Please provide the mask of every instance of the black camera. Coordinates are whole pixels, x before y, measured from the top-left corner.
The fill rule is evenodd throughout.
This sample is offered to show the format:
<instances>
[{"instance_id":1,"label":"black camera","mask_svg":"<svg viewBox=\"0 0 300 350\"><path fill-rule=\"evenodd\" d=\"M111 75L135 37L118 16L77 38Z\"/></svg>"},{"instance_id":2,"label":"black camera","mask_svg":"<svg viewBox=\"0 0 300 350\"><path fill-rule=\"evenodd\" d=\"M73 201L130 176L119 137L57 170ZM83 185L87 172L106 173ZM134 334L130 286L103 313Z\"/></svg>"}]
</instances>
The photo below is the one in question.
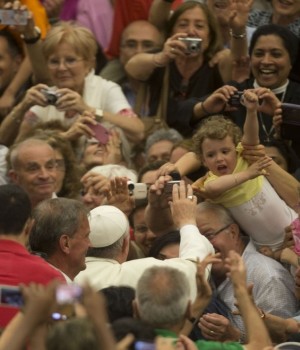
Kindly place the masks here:
<instances>
[{"instance_id":1,"label":"black camera","mask_svg":"<svg viewBox=\"0 0 300 350\"><path fill-rule=\"evenodd\" d=\"M202 38L196 38L188 37L186 38L180 38L178 39L186 44L186 53L188 54L199 53L201 49Z\"/></svg>"},{"instance_id":2,"label":"black camera","mask_svg":"<svg viewBox=\"0 0 300 350\"><path fill-rule=\"evenodd\" d=\"M242 106L241 99L243 95L243 92L242 91L238 91L233 94L235 95L232 95L228 101L228 104L233 107L238 107Z\"/></svg>"},{"instance_id":3,"label":"black camera","mask_svg":"<svg viewBox=\"0 0 300 350\"><path fill-rule=\"evenodd\" d=\"M281 137L284 139L289 140L296 141L299 139L300 129L300 105L285 103L283 103L281 109L282 107L282 116L281 133Z\"/></svg>"},{"instance_id":4,"label":"black camera","mask_svg":"<svg viewBox=\"0 0 300 350\"><path fill-rule=\"evenodd\" d=\"M52 90L42 89L41 92L43 93L47 100L47 103L50 105L55 105L57 101L60 96L57 92Z\"/></svg>"}]
</instances>

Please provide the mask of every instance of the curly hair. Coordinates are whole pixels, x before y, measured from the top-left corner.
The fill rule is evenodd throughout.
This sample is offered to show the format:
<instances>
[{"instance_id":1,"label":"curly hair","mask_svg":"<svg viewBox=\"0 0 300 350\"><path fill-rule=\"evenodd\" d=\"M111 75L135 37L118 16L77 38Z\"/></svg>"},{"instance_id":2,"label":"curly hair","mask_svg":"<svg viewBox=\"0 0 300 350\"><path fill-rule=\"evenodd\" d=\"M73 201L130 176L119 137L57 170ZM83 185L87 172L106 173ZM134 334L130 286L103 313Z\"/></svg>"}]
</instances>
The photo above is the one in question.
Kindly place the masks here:
<instances>
[{"instance_id":1,"label":"curly hair","mask_svg":"<svg viewBox=\"0 0 300 350\"><path fill-rule=\"evenodd\" d=\"M205 139L223 140L227 136L231 136L235 146L241 141L242 135L241 129L234 123L230 119L226 119L223 115L214 115L204 120L196 133L193 137L194 151L198 156L201 160L203 158L202 145Z\"/></svg>"}]
</instances>

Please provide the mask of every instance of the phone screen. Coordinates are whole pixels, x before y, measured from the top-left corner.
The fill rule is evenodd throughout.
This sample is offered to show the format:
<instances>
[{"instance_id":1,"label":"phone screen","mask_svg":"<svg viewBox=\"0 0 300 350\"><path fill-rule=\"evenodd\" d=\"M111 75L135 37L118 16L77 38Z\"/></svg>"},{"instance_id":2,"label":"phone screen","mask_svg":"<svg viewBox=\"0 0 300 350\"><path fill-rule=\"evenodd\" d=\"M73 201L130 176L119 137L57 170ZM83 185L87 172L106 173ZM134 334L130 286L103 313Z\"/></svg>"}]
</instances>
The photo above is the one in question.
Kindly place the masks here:
<instances>
[{"instance_id":1,"label":"phone screen","mask_svg":"<svg viewBox=\"0 0 300 350\"><path fill-rule=\"evenodd\" d=\"M155 344L153 343L141 341L136 341L134 344L135 347L133 348L136 350L155 350Z\"/></svg>"},{"instance_id":2,"label":"phone screen","mask_svg":"<svg viewBox=\"0 0 300 350\"><path fill-rule=\"evenodd\" d=\"M26 25L28 21L28 12L26 11L7 9L0 9L0 24L7 25Z\"/></svg>"},{"instance_id":3,"label":"phone screen","mask_svg":"<svg viewBox=\"0 0 300 350\"><path fill-rule=\"evenodd\" d=\"M108 129L107 129L102 125L98 123L96 124L97 125L89 124L90 130L91 128L94 132L95 133L94 138L97 139L98 142L104 145L106 145L108 142L110 133Z\"/></svg>"},{"instance_id":4,"label":"phone screen","mask_svg":"<svg viewBox=\"0 0 300 350\"><path fill-rule=\"evenodd\" d=\"M72 304L80 299L82 295L82 287L76 284L62 284L57 287L56 292L56 300L58 304Z\"/></svg>"},{"instance_id":5,"label":"phone screen","mask_svg":"<svg viewBox=\"0 0 300 350\"><path fill-rule=\"evenodd\" d=\"M22 306L23 306L24 302L23 297L21 291L19 287L11 286L7 286L1 285L0 288L0 304L12 307L16 307L18 308Z\"/></svg>"}]
</instances>

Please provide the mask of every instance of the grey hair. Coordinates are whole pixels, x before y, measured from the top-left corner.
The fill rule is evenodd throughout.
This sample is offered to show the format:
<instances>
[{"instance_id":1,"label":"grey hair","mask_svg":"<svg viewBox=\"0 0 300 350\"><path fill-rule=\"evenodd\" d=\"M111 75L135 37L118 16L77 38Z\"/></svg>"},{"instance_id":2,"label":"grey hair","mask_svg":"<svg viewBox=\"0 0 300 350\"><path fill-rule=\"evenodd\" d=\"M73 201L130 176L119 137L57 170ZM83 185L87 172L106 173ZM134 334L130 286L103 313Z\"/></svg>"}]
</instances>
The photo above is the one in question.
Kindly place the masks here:
<instances>
[{"instance_id":1,"label":"grey hair","mask_svg":"<svg viewBox=\"0 0 300 350\"><path fill-rule=\"evenodd\" d=\"M128 235L128 231L122 236L117 240L117 241L110 245L106 247L89 247L86 255L89 257L103 258L106 259L116 259L122 249L123 244L125 239Z\"/></svg>"},{"instance_id":2,"label":"grey hair","mask_svg":"<svg viewBox=\"0 0 300 350\"><path fill-rule=\"evenodd\" d=\"M64 198L55 198L41 202L33 211L34 224L29 237L29 242L31 250L44 253L50 256L54 253L57 247L59 240L62 235L68 235L69 237L73 237L80 226L81 220L83 217L88 215L88 210L83 203L77 200Z\"/></svg>"},{"instance_id":3,"label":"grey hair","mask_svg":"<svg viewBox=\"0 0 300 350\"><path fill-rule=\"evenodd\" d=\"M128 169L128 168L122 165L116 164L108 164L104 165L96 166L90 169L90 171L95 173L100 174L110 179L112 179L116 177L126 177L132 181L135 182L137 181L137 175L135 171L135 170Z\"/></svg>"},{"instance_id":4,"label":"grey hair","mask_svg":"<svg viewBox=\"0 0 300 350\"><path fill-rule=\"evenodd\" d=\"M227 225L235 223L235 221L230 212L224 206L206 201L202 202L197 205L197 213L208 211L214 212L216 215L224 225Z\"/></svg>"},{"instance_id":5,"label":"grey hair","mask_svg":"<svg viewBox=\"0 0 300 350\"><path fill-rule=\"evenodd\" d=\"M174 268L163 266L155 266L146 270L141 277L138 282L136 290L136 296L140 317L152 326L155 327L163 327L176 325L184 320L185 315L189 301L190 291L188 280L184 273Z\"/></svg>"},{"instance_id":6,"label":"grey hair","mask_svg":"<svg viewBox=\"0 0 300 350\"><path fill-rule=\"evenodd\" d=\"M21 149L28 147L33 147L45 146L45 145L51 149L53 148L45 141L37 138L28 138L21 142L14 144L10 149L6 157L8 165L7 169L11 169L15 170L18 168L19 164L19 158L18 156Z\"/></svg>"},{"instance_id":7,"label":"grey hair","mask_svg":"<svg viewBox=\"0 0 300 350\"><path fill-rule=\"evenodd\" d=\"M166 140L171 142L175 144L176 143L183 140L182 136L177 130L173 129L159 129L153 133L147 138L145 146L145 151L147 154L149 150L152 145L160 141Z\"/></svg>"}]
</instances>

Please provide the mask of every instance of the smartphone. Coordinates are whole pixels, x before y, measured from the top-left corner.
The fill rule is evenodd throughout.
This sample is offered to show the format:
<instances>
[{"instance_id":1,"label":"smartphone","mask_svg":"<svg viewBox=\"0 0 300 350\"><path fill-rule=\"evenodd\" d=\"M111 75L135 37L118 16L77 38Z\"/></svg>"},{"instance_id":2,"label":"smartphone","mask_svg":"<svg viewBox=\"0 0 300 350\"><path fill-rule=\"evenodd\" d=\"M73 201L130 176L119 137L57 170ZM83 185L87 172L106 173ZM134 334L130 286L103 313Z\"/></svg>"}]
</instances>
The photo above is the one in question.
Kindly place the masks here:
<instances>
[{"instance_id":1,"label":"smartphone","mask_svg":"<svg viewBox=\"0 0 300 350\"><path fill-rule=\"evenodd\" d=\"M105 145L108 143L110 134L109 130L99 123L95 124L97 125L92 124L88 124L89 128L93 130L95 134L94 137L100 143L104 145Z\"/></svg>"},{"instance_id":2,"label":"smartphone","mask_svg":"<svg viewBox=\"0 0 300 350\"><path fill-rule=\"evenodd\" d=\"M134 344L134 349L137 350L155 350L156 348L154 343L141 341L136 341Z\"/></svg>"},{"instance_id":3,"label":"smartphone","mask_svg":"<svg viewBox=\"0 0 300 350\"><path fill-rule=\"evenodd\" d=\"M5 9L0 9L0 24L7 25L26 25L28 21L28 11L19 10Z\"/></svg>"},{"instance_id":4,"label":"smartphone","mask_svg":"<svg viewBox=\"0 0 300 350\"><path fill-rule=\"evenodd\" d=\"M20 308L24 305L24 301L20 288L16 286L2 285L0 285L0 305L5 306Z\"/></svg>"},{"instance_id":5,"label":"smartphone","mask_svg":"<svg viewBox=\"0 0 300 350\"><path fill-rule=\"evenodd\" d=\"M300 131L300 105L295 104L283 103L281 109L282 107L282 116L281 133L281 137L284 139L295 141L299 139Z\"/></svg>"},{"instance_id":6,"label":"smartphone","mask_svg":"<svg viewBox=\"0 0 300 350\"><path fill-rule=\"evenodd\" d=\"M76 284L62 284L57 287L56 292L56 300L58 304L72 304L75 302L81 301L80 300L82 296L82 287Z\"/></svg>"},{"instance_id":7,"label":"smartphone","mask_svg":"<svg viewBox=\"0 0 300 350\"><path fill-rule=\"evenodd\" d=\"M127 183L130 196L132 196L136 199L134 200L141 199L145 199L147 198L148 190L147 184L143 183L135 183L131 181L128 181Z\"/></svg>"},{"instance_id":8,"label":"smartphone","mask_svg":"<svg viewBox=\"0 0 300 350\"><path fill-rule=\"evenodd\" d=\"M173 187L176 183L179 187L180 183L180 180L173 180L168 182L167 182L164 189L164 193L168 195L172 196Z\"/></svg>"}]
</instances>

